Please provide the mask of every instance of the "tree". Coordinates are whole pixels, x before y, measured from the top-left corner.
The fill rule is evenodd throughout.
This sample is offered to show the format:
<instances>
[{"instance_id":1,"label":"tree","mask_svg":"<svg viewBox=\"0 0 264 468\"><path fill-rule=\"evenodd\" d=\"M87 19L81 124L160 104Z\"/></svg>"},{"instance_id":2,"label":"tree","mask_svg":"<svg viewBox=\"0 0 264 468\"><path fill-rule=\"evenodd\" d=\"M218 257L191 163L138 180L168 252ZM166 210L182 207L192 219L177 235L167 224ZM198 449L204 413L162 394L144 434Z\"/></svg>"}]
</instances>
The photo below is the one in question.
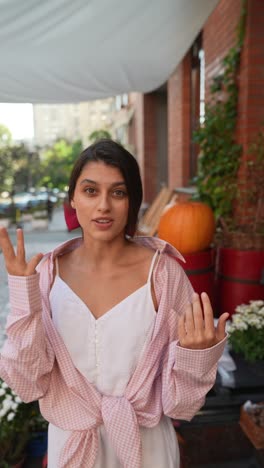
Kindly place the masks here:
<instances>
[{"instance_id":1,"label":"tree","mask_svg":"<svg viewBox=\"0 0 264 468\"><path fill-rule=\"evenodd\" d=\"M2 126L0 126L0 150L0 192L5 191L12 192L28 191L31 187L35 187L45 186L51 188L57 187L63 190L68 183L72 166L82 150L82 143L79 139L71 143L64 139L57 140L53 146L44 151L41 157L39 149L30 150L24 143L20 144L14 144L9 140L10 132ZM1 135L3 135L3 139L1 141Z\"/></svg>"},{"instance_id":2,"label":"tree","mask_svg":"<svg viewBox=\"0 0 264 468\"><path fill-rule=\"evenodd\" d=\"M82 150L82 144L81 140L77 140L72 143L64 139L59 139L49 148L43 153L41 160L41 172L42 176L38 184L40 186L45 186L51 188L56 187L63 189L67 186L71 170L75 161Z\"/></svg>"},{"instance_id":3,"label":"tree","mask_svg":"<svg viewBox=\"0 0 264 468\"><path fill-rule=\"evenodd\" d=\"M0 192L6 191L10 191L12 187L13 183L13 174L12 159L10 151L8 151L0 146Z\"/></svg>"},{"instance_id":4,"label":"tree","mask_svg":"<svg viewBox=\"0 0 264 468\"><path fill-rule=\"evenodd\" d=\"M39 178L40 178L39 171L40 161L38 152L30 150L24 143L20 144L12 144L12 142L4 145L0 145L0 191L7 191L11 192L26 191L31 187L36 185Z\"/></svg>"},{"instance_id":5,"label":"tree","mask_svg":"<svg viewBox=\"0 0 264 468\"><path fill-rule=\"evenodd\" d=\"M0 147L7 146L5 145L10 145L12 141L12 135L10 131L5 125L1 124L0 125Z\"/></svg>"},{"instance_id":6,"label":"tree","mask_svg":"<svg viewBox=\"0 0 264 468\"><path fill-rule=\"evenodd\" d=\"M102 129L100 129L93 131L88 137L91 142L94 143L99 140L105 138L110 139L112 138L110 132L106 130Z\"/></svg>"},{"instance_id":7,"label":"tree","mask_svg":"<svg viewBox=\"0 0 264 468\"><path fill-rule=\"evenodd\" d=\"M30 150L23 142L22 144L18 145L12 147L12 156L14 168L14 185L17 191L28 191L31 187L35 187L37 185L41 175L40 170L40 157L38 152Z\"/></svg>"}]
</instances>

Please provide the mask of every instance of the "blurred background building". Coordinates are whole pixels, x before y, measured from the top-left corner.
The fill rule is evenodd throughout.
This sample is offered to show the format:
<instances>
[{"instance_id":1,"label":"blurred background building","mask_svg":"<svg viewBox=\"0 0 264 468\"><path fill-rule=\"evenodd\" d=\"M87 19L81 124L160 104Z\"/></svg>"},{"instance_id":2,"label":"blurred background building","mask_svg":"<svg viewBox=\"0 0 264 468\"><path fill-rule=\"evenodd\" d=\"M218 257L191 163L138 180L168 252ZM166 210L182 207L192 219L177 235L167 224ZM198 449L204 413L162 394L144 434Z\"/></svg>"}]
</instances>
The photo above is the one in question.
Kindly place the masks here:
<instances>
[{"instance_id":1,"label":"blurred background building","mask_svg":"<svg viewBox=\"0 0 264 468\"><path fill-rule=\"evenodd\" d=\"M95 131L102 130L108 131L111 136L124 144L128 144L128 132L127 130L130 113L126 106L128 103L128 95L119 95L111 98L71 104L33 104L34 136L34 144L41 147L49 145L60 138L64 138L70 141L81 139L85 147L89 142L89 135Z\"/></svg>"},{"instance_id":2,"label":"blurred background building","mask_svg":"<svg viewBox=\"0 0 264 468\"><path fill-rule=\"evenodd\" d=\"M35 143L39 146L45 146L50 144L60 138L65 138L71 141L77 139L81 139L84 143L88 142L89 134L95 130L103 128L111 131L112 120L111 116L114 98L102 100L97 100L89 102L85 102L70 104L33 104L34 131L34 137Z\"/></svg>"}]
</instances>

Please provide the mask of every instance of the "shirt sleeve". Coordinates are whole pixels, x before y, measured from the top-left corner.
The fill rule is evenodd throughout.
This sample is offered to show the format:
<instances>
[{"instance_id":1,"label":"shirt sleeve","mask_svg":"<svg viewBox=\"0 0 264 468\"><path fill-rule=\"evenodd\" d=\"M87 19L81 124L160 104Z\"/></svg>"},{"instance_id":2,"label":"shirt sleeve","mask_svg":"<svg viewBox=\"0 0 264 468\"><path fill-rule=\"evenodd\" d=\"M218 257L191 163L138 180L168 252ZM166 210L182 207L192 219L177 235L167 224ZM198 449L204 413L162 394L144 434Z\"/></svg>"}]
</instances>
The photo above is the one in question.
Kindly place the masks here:
<instances>
[{"instance_id":1,"label":"shirt sleeve","mask_svg":"<svg viewBox=\"0 0 264 468\"><path fill-rule=\"evenodd\" d=\"M187 304L192 301L193 289L188 278L182 268L175 259L170 258L167 262L168 280L168 286L172 296L170 302L172 306L172 314L175 318L175 326L170 344L169 345L164 360L162 374L162 396L163 410L166 415L175 419L191 420L197 412L204 405L206 395L214 384L216 378L217 364L223 352L227 337L219 343L212 347L205 349L189 349L179 346L177 326L178 319L184 311Z\"/></svg>"},{"instance_id":2,"label":"shirt sleeve","mask_svg":"<svg viewBox=\"0 0 264 468\"><path fill-rule=\"evenodd\" d=\"M9 275L8 279L9 285L11 310L7 320L6 332L7 338L1 351L0 360L0 376L20 397L23 401L28 402L41 398L48 389L50 379L50 375L54 361L54 353L48 340L45 334L44 327L42 320L42 306L41 295L39 285L39 273L27 277L15 276Z\"/></svg>"},{"instance_id":3,"label":"shirt sleeve","mask_svg":"<svg viewBox=\"0 0 264 468\"><path fill-rule=\"evenodd\" d=\"M163 368L162 381L162 397L164 413L168 416L175 419L191 420L197 412L204 404L206 395L214 384L216 377L217 363L221 356L224 349L226 338L211 348L194 350L179 347L176 341L170 343L165 364Z\"/></svg>"}]
</instances>

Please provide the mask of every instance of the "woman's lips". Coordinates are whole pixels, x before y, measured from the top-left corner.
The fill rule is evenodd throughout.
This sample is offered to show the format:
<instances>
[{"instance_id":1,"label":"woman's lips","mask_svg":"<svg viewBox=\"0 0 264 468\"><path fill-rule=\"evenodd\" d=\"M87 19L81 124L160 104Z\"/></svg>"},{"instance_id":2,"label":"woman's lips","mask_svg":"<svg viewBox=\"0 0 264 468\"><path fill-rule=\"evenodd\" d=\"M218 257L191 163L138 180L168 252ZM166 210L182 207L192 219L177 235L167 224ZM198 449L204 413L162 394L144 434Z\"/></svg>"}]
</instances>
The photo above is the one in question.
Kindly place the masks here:
<instances>
[{"instance_id":1,"label":"woman's lips","mask_svg":"<svg viewBox=\"0 0 264 468\"><path fill-rule=\"evenodd\" d=\"M107 218L97 218L99 219L94 219L93 222L95 223L96 227L100 229L101 230L105 230L109 229L112 225L113 223L113 219Z\"/></svg>"}]
</instances>

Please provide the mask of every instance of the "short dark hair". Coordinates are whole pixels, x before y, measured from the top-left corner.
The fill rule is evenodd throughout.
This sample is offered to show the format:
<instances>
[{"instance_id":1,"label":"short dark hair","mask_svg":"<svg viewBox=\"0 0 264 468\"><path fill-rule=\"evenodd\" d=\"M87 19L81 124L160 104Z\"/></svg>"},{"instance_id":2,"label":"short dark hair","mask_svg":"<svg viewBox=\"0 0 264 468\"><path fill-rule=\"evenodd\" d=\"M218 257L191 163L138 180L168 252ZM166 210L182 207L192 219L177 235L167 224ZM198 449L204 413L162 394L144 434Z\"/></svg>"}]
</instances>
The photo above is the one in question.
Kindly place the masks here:
<instances>
[{"instance_id":1,"label":"short dark hair","mask_svg":"<svg viewBox=\"0 0 264 468\"><path fill-rule=\"evenodd\" d=\"M81 153L72 170L69 182L68 196L70 202L74 195L74 193L77 181L85 165L91 162L102 162L105 164L118 168L123 175L127 189L129 202L128 220L125 233L130 236L134 236L137 226L138 214L142 201L143 192L142 187L142 183L138 164L134 156L121 145L110 139L101 139L88 147Z\"/></svg>"}]
</instances>

